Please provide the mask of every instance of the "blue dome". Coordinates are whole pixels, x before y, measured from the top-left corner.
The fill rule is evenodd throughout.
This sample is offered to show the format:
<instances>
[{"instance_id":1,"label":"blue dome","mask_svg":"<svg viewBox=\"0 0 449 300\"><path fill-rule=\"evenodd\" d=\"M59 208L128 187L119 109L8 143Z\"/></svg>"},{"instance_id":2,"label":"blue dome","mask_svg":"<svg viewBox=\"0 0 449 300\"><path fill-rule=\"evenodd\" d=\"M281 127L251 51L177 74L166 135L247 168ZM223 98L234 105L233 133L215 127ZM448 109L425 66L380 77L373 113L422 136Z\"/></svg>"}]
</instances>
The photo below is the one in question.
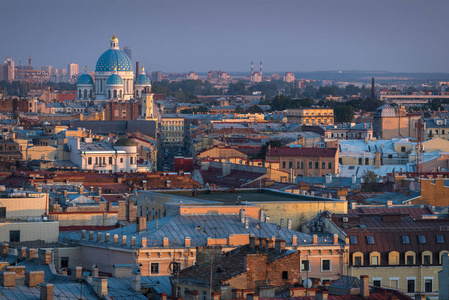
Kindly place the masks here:
<instances>
[{"instance_id":1,"label":"blue dome","mask_svg":"<svg viewBox=\"0 0 449 300\"><path fill-rule=\"evenodd\" d=\"M93 79L89 74L85 73L80 76L77 81L77 84L92 85L94 84Z\"/></svg>"},{"instance_id":2,"label":"blue dome","mask_svg":"<svg viewBox=\"0 0 449 300\"><path fill-rule=\"evenodd\" d=\"M123 51L116 49L109 49L102 54L98 60L96 66L96 71L114 71L115 66L118 71L133 71L132 67L132 63L130 59Z\"/></svg>"},{"instance_id":3,"label":"blue dome","mask_svg":"<svg viewBox=\"0 0 449 300\"><path fill-rule=\"evenodd\" d=\"M106 83L106 85L123 85L123 81L121 77L119 75L115 74L111 74L108 79Z\"/></svg>"},{"instance_id":4,"label":"blue dome","mask_svg":"<svg viewBox=\"0 0 449 300\"><path fill-rule=\"evenodd\" d=\"M148 76L145 74L140 74L136 79L135 84L138 85L151 85L151 81L150 81Z\"/></svg>"}]
</instances>

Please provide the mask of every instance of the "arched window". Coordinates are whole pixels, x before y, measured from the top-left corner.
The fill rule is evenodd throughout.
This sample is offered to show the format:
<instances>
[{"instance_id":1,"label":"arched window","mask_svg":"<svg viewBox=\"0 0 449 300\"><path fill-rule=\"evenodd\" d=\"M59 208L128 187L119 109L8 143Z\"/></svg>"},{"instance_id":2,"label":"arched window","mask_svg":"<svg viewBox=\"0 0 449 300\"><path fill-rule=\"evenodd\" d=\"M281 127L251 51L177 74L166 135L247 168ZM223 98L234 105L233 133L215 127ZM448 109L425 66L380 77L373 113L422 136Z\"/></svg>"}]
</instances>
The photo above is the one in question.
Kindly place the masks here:
<instances>
[{"instance_id":1,"label":"arched window","mask_svg":"<svg viewBox=\"0 0 449 300\"><path fill-rule=\"evenodd\" d=\"M122 98L122 90L120 90L119 97Z\"/></svg>"},{"instance_id":2,"label":"arched window","mask_svg":"<svg viewBox=\"0 0 449 300\"><path fill-rule=\"evenodd\" d=\"M110 100L111 96L111 90L109 90L108 93L108 97Z\"/></svg>"},{"instance_id":3,"label":"arched window","mask_svg":"<svg viewBox=\"0 0 449 300\"><path fill-rule=\"evenodd\" d=\"M79 98L83 97L82 96L81 89L79 89Z\"/></svg>"},{"instance_id":4,"label":"arched window","mask_svg":"<svg viewBox=\"0 0 449 300\"><path fill-rule=\"evenodd\" d=\"M114 90L113 93L113 98L117 98L117 90Z\"/></svg>"},{"instance_id":5,"label":"arched window","mask_svg":"<svg viewBox=\"0 0 449 300\"><path fill-rule=\"evenodd\" d=\"M363 266L364 263L363 258L363 253L361 252L357 252L353 253L353 260L352 262L353 266Z\"/></svg>"},{"instance_id":6,"label":"arched window","mask_svg":"<svg viewBox=\"0 0 449 300\"><path fill-rule=\"evenodd\" d=\"M399 252L395 251L391 251L388 255L388 264L391 265L399 265Z\"/></svg>"},{"instance_id":7,"label":"arched window","mask_svg":"<svg viewBox=\"0 0 449 300\"><path fill-rule=\"evenodd\" d=\"M93 91L91 88L89 98L92 99L93 99Z\"/></svg>"},{"instance_id":8,"label":"arched window","mask_svg":"<svg viewBox=\"0 0 449 300\"><path fill-rule=\"evenodd\" d=\"M370 265L379 265L381 264L380 253L376 251L372 251L374 252L371 252L369 256L370 256Z\"/></svg>"},{"instance_id":9,"label":"arched window","mask_svg":"<svg viewBox=\"0 0 449 300\"><path fill-rule=\"evenodd\" d=\"M406 266L407 265L412 265L416 264L416 256L415 252L411 251L407 251L404 256Z\"/></svg>"},{"instance_id":10,"label":"arched window","mask_svg":"<svg viewBox=\"0 0 449 300\"><path fill-rule=\"evenodd\" d=\"M87 91L85 88L84 93L84 99L87 99Z\"/></svg>"}]
</instances>

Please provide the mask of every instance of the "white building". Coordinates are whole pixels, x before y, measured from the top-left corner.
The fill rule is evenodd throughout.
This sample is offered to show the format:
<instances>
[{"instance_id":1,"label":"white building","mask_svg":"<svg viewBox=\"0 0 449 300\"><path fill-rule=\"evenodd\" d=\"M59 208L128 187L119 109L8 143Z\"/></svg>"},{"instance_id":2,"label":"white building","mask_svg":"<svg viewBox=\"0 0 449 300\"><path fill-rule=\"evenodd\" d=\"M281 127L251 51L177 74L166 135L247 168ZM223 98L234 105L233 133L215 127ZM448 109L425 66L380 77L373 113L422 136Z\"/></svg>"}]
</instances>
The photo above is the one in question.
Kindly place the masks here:
<instances>
[{"instance_id":1,"label":"white building","mask_svg":"<svg viewBox=\"0 0 449 300\"><path fill-rule=\"evenodd\" d=\"M130 172L136 172L137 168L137 145L133 140L126 138L120 139L113 143L107 141L97 142L93 142L91 138L85 138L82 140L78 138L69 138L68 143L70 147L70 160L77 165L83 170L92 170L101 173Z\"/></svg>"},{"instance_id":2,"label":"white building","mask_svg":"<svg viewBox=\"0 0 449 300\"><path fill-rule=\"evenodd\" d=\"M74 63L70 63L67 67L67 73L69 82L75 82L77 77L79 73L79 65Z\"/></svg>"}]
</instances>

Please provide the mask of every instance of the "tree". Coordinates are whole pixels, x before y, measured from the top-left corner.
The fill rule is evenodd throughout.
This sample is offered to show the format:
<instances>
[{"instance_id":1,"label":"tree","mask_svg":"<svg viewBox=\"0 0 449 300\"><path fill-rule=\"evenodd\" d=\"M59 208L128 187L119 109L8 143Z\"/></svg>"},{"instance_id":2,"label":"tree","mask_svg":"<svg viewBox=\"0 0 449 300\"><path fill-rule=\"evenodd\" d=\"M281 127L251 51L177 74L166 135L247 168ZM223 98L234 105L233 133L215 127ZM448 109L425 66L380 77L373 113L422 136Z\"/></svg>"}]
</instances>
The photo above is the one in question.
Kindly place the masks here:
<instances>
[{"instance_id":1,"label":"tree","mask_svg":"<svg viewBox=\"0 0 449 300\"><path fill-rule=\"evenodd\" d=\"M354 116L354 110L352 106L344 105L340 105L334 109L335 121L338 122L350 122L353 120Z\"/></svg>"},{"instance_id":2,"label":"tree","mask_svg":"<svg viewBox=\"0 0 449 300\"><path fill-rule=\"evenodd\" d=\"M377 175L372 171L367 171L366 173L365 171L362 177L363 181L362 187L362 191L367 192L374 192L379 191L379 186L377 180Z\"/></svg>"}]
</instances>

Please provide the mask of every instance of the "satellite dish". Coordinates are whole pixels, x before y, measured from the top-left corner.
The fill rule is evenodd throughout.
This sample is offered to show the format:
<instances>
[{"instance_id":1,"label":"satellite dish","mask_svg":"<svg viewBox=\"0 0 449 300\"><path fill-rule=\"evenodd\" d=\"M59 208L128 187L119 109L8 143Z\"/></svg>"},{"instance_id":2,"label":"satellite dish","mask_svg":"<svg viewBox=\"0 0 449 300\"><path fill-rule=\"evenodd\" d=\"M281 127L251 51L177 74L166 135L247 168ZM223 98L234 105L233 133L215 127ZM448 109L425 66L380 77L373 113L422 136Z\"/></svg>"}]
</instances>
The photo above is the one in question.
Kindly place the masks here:
<instances>
[{"instance_id":1,"label":"satellite dish","mask_svg":"<svg viewBox=\"0 0 449 300\"><path fill-rule=\"evenodd\" d=\"M305 279L303 282L303 286L306 288L311 288L313 284L311 279Z\"/></svg>"}]
</instances>

